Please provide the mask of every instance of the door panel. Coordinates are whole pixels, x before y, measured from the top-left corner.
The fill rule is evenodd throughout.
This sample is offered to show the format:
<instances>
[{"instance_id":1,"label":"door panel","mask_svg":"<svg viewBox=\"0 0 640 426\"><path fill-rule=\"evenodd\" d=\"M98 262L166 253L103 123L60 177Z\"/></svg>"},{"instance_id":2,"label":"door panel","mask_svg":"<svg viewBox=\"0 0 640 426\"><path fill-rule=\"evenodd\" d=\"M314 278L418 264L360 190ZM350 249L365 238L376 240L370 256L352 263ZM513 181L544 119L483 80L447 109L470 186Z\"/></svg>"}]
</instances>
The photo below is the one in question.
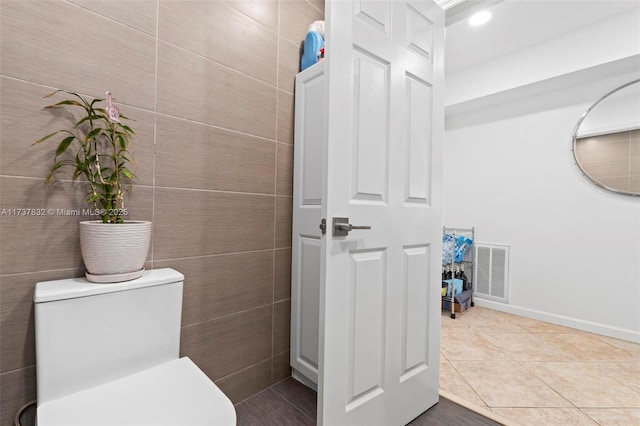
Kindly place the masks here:
<instances>
[{"instance_id":1,"label":"door panel","mask_svg":"<svg viewBox=\"0 0 640 426\"><path fill-rule=\"evenodd\" d=\"M431 62L431 53L433 49L433 23L432 21L409 4L406 5L407 20L407 45L410 50L421 56L427 61Z\"/></svg>"},{"instance_id":2,"label":"door panel","mask_svg":"<svg viewBox=\"0 0 640 426\"><path fill-rule=\"evenodd\" d=\"M322 155L324 128L322 104L317 101L323 99L324 85L324 73L316 73L305 79L301 77L300 92L296 99L300 104L301 116L309 118L302 123L299 130L302 135L299 140L305 141L304 145L300 146L302 163L300 168L301 188L300 206L320 206L322 189L322 164L319 160Z\"/></svg>"},{"instance_id":3,"label":"door panel","mask_svg":"<svg viewBox=\"0 0 640 426\"><path fill-rule=\"evenodd\" d=\"M348 323L349 369L352 373L348 379L349 398L348 407L360 404L364 400L371 398L371 394L384 389L385 319L379 312L384 311L386 288L386 258L384 250L350 251L351 261L349 287Z\"/></svg>"},{"instance_id":4,"label":"door panel","mask_svg":"<svg viewBox=\"0 0 640 426\"><path fill-rule=\"evenodd\" d=\"M354 2L354 15L356 18L369 25L386 36L388 36L390 32L390 25L391 19L390 4L385 1L369 1L363 0Z\"/></svg>"},{"instance_id":5,"label":"door panel","mask_svg":"<svg viewBox=\"0 0 640 426\"><path fill-rule=\"evenodd\" d=\"M351 169L352 177L352 185L354 189L353 200L387 201L388 183L389 112L389 64L366 51L356 48L353 53L354 61L354 83L353 104L355 120L353 139L355 143L353 157L355 161Z\"/></svg>"},{"instance_id":6,"label":"door panel","mask_svg":"<svg viewBox=\"0 0 640 426\"><path fill-rule=\"evenodd\" d=\"M319 228L322 210L323 173L321 160L325 147L326 129L324 100L325 84L324 64L320 63L298 74L296 78L295 122L294 177L292 238L291 348L290 359L291 366L296 370L295 375L301 374L305 377L304 382L310 385L318 381L319 304L321 243L321 232Z\"/></svg>"},{"instance_id":7,"label":"door panel","mask_svg":"<svg viewBox=\"0 0 640 426\"><path fill-rule=\"evenodd\" d=\"M431 107L431 85L407 73L406 78L408 112L406 118L408 138L408 149L405 169L407 174L406 189L406 203L429 205L431 182L431 158L430 143L425 143L424 134L428 134L432 126L431 119L432 114Z\"/></svg>"},{"instance_id":8,"label":"door panel","mask_svg":"<svg viewBox=\"0 0 640 426\"><path fill-rule=\"evenodd\" d=\"M333 217L348 217L351 224L372 226L370 230L353 230L346 236L333 236L330 228L321 241L320 317L318 414L320 425L398 425L407 423L438 401L440 297L439 268L441 258L442 200L442 141L444 128L443 83L444 13L433 1L376 0L372 1L326 1L326 123L327 135L323 152L323 192L322 215L330 225Z\"/></svg>"},{"instance_id":9,"label":"door panel","mask_svg":"<svg viewBox=\"0 0 640 426\"><path fill-rule=\"evenodd\" d=\"M429 274L430 245L408 247L404 247L404 265L403 310L404 314L402 328L403 332L401 382L418 373L428 367L429 341L429 331L427 325L429 321L430 297L428 289L431 285Z\"/></svg>"},{"instance_id":10,"label":"door panel","mask_svg":"<svg viewBox=\"0 0 640 426\"><path fill-rule=\"evenodd\" d=\"M300 237L300 252L301 256L300 263L301 268L299 300L296 306L299 310L298 314L300 321L300 327L297 331L298 335L296 341L300 346L294 351L297 355L297 361L301 363L316 375L318 368L318 343L319 299L320 253L321 243L319 237Z\"/></svg>"}]
</instances>

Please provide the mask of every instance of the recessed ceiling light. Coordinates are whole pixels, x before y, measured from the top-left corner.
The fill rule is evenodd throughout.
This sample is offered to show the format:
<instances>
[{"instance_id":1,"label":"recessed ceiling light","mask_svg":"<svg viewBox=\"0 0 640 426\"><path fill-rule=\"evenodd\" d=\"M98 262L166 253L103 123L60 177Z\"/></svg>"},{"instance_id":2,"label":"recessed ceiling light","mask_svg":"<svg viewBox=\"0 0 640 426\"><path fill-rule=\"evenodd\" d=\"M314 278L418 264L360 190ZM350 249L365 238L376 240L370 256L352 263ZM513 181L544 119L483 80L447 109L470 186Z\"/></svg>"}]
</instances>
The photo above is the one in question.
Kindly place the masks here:
<instances>
[{"instance_id":1,"label":"recessed ceiling light","mask_svg":"<svg viewBox=\"0 0 640 426\"><path fill-rule=\"evenodd\" d=\"M492 16L491 12L484 10L486 11L481 11L476 13L469 18L468 23L472 26L477 26L482 25L486 23L490 20Z\"/></svg>"}]
</instances>

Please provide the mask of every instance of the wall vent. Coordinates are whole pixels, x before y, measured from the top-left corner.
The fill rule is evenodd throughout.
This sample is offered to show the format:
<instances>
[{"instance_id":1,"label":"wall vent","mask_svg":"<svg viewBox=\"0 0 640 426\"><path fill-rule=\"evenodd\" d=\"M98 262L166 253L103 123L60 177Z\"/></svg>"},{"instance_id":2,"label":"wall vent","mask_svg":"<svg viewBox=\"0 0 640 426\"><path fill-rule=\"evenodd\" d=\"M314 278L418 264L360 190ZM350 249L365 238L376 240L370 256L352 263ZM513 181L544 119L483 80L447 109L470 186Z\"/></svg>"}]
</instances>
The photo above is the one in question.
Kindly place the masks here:
<instances>
[{"instance_id":1,"label":"wall vent","mask_svg":"<svg viewBox=\"0 0 640 426\"><path fill-rule=\"evenodd\" d=\"M509 246L500 244L476 243L475 245L474 291L473 296L479 298L508 303L508 270Z\"/></svg>"}]
</instances>

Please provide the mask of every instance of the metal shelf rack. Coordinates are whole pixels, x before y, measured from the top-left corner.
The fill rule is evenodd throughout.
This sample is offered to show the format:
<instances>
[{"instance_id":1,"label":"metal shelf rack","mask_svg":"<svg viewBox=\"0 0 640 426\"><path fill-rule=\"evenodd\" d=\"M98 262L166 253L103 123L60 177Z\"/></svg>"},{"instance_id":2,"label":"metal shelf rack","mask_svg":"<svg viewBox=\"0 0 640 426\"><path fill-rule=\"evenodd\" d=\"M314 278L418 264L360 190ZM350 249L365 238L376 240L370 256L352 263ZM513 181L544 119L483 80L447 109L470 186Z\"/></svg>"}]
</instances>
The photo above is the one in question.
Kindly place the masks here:
<instances>
[{"instance_id":1,"label":"metal shelf rack","mask_svg":"<svg viewBox=\"0 0 640 426\"><path fill-rule=\"evenodd\" d=\"M463 266L467 279L467 285L463 290L472 289L474 280L474 260L475 227L467 228L454 228L445 226L443 229L443 236L448 234L453 236L453 250L449 253L443 252L443 260L442 265L443 271L450 267L453 271L456 265ZM455 241L460 236L469 237L472 242L466 251L461 262L456 262L455 249ZM450 306L450 318L456 319L455 306L455 287L452 276L451 292L451 296L442 296L443 301L448 301ZM474 306L473 297L472 295L470 301L470 306Z\"/></svg>"}]
</instances>

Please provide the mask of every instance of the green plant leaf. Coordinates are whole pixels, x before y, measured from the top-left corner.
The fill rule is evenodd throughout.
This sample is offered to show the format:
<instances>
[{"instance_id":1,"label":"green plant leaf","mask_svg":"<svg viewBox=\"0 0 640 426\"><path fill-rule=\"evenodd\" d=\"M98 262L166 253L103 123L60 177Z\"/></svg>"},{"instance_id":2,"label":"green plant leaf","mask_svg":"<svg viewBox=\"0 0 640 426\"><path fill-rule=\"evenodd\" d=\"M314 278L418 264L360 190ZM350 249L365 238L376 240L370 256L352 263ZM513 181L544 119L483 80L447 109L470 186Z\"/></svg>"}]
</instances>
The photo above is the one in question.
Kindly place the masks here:
<instances>
[{"instance_id":1,"label":"green plant leaf","mask_svg":"<svg viewBox=\"0 0 640 426\"><path fill-rule=\"evenodd\" d=\"M53 182L54 174L56 174L52 171L53 172L50 172L45 181L46 184L51 184Z\"/></svg>"},{"instance_id":2,"label":"green plant leaf","mask_svg":"<svg viewBox=\"0 0 640 426\"><path fill-rule=\"evenodd\" d=\"M119 126L127 132L131 134L135 134L135 132L127 125L122 124Z\"/></svg>"},{"instance_id":3,"label":"green plant leaf","mask_svg":"<svg viewBox=\"0 0 640 426\"><path fill-rule=\"evenodd\" d=\"M90 115L84 117L75 124L74 127L77 128L82 124L87 121L94 120L98 120L102 118L100 117L102 116L93 114L93 115L88 116Z\"/></svg>"},{"instance_id":4,"label":"green plant leaf","mask_svg":"<svg viewBox=\"0 0 640 426\"><path fill-rule=\"evenodd\" d=\"M43 98L47 98L53 96L58 93L61 92L62 92L78 97L80 97L77 93L69 91L62 89L58 89L44 96Z\"/></svg>"},{"instance_id":5,"label":"green plant leaf","mask_svg":"<svg viewBox=\"0 0 640 426\"><path fill-rule=\"evenodd\" d=\"M126 151L127 146L126 141L124 137L120 135L118 135L117 138L119 142L120 146L123 151Z\"/></svg>"},{"instance_id":6,"label":"green plant leaf","mask_svg":"<svg viewBox=\"0 0 640 426\"><path fill-rule=\"evenodd\" d=\"M70 136L62 140L58 147L54 158L56 158L67 150L71 143L76 137L74 136Z\"/></svg>"},{"instance_id":7,"label":"green plant leaf","mask_svg":"<svg viewBox=\"0 0 640 426\"><path fill-rule=\"evenodd\" d=\"M86 164L81 160L80 156L80 152L79 152L76 154L75 163L76 168L79 168L83 170L86 168Z\"/></svg>"},{"instance_id":8,"label":"green plant leaf","mask_svg":"<svg viewBox=\"0 0 640 426\"><path fill-rule=\"evenodd\" d=\"M38 144L45 141L55 135L59 133L64 132L64 130L60 130L47 135L35 141L32 145Z\"/></svg>"},{"instance_id":9,"label":"green plant leaf","mask_svg":"<svg viewBox=\"0 0 640 426\"><path fill-rule=\"evenodd\" d=\"M96 136L100 134L103 130L102 128L98 127L99 128L95 128L88 133L86 137L86 140L89 141L93 140Z\"/></svg>"},{"instance_id":10,"label":"green plant leaf","mask_svg":"<svg viewBox=\"0 0 640 426\"><path fill-rule=\"evenodd\" d=\"M137 176L136 175L128 169L125 167L123 167L121 171L128 179L132 179Z\"/></svg>"},{"instance_id":11,"label":"green plant leaf","mask_svg":"<svg viewBox=\"0 0 640 426\"><path fill-rule=\"evenodd\" d=\"M84 107L83 104L73 100L65 100L57 103L46 106L45 108L57 108L66 105L70 105L75 106Z\"/></svg>"},{"instance_id":12,"label":"green plant leaf","mask_svg":"<svg viewBox=\"0 0 640 426\"><path fill-rule=\"evenodd\" d=\"M63 90L60 89L58 90L56 90L44 96L43 98L48 98L56 94L61 91Z\"/></svg>"},{"instance_id":13,"label":"green plant leaf","mask_svg":"<svg viewBox=\"0 0 640 426\"><path fill-rule=\"evenodd\" d=\"M45 181L48 185L52 182L56 171L65 165L65 161L62 161L55 163L52 167L48 176Z\"/></svg>"}]
</instances>

